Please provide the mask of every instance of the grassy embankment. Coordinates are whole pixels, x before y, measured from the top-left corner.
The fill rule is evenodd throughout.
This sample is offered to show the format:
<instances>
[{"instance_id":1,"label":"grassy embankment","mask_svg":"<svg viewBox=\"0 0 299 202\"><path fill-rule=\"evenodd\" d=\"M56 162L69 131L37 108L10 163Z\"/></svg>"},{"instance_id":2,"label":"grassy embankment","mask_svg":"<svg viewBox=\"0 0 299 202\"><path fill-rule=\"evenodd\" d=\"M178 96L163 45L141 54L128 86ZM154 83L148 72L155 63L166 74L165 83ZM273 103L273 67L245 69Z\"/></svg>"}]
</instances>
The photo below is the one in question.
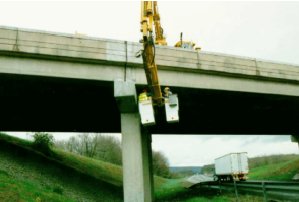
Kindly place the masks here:
<instances>
[{"instance_id":1,"label":"grassy embankment","mask_svg":"<svg viewBox=\"0 0 299 202\"><path fill-rule=\"evenodd\" d=\"M121 168L115 165L82 157L53 148L49 156L32 149L32 142L8 136L4 134L0 134L0 201L84 201L122 201L122 183Z\"/></svg>"},{"instance_id":2,"label":"grassy embankment","mask_svg":"<svg viewBox=\"0 0 299 202\"><path fill-rule=\"evenodd\" d=\"M281 160L278 162L274 162L262 165L257 166L250 169L249 178L251 180L275 180L288 181L292 179L295 175L295 174L299 172L299 156L297 155L285 155L285 159L284 157L283 159L284 155L281 155ZM267 157L271 159L271 156Z\"/></svg>"}]
</instances>

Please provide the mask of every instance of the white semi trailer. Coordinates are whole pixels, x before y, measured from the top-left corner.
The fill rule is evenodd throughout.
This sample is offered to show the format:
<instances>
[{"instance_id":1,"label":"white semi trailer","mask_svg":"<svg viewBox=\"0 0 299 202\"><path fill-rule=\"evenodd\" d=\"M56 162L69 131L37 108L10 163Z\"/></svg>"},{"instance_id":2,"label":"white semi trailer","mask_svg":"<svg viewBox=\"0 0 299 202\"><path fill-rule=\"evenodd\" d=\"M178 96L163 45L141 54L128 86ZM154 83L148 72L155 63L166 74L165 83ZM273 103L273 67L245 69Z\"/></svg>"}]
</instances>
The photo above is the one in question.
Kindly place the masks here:
<instances>
[{"instance_id":1,"label":"white semi trailer","mask_svg":"<svg viewBox=\"0 0 299 202\"><path fill-rule=\"evenodd\" d=\"M239 153L231 153L215 159L215 180L225 181L240 180L246 180L249 171L247 154L246 152L243 152Z\"/></svg>"}]
</instances>

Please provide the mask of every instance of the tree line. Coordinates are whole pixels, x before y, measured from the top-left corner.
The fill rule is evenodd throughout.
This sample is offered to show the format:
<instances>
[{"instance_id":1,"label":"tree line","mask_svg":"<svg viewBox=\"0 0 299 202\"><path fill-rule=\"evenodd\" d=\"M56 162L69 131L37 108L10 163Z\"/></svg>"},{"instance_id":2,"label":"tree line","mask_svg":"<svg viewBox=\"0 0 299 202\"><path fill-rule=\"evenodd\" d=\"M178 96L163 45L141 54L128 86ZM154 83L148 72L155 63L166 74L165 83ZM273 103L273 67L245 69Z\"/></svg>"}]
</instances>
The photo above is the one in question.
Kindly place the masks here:
<instances>
[{"instance_id":1,"label":"tree line","mask_svg":"<svg viewBox=\"0 0 299 202\"><path fill-rule=\"evenodd\" d=\"M64 150L80 155L108 162L119 165L123 164L122 163L122 154L121 143L119 139L115 137L101 134L95 134L83 133L72 137L67 140L55 141L55 146ZM169 165L167 157L162 153L157 151L153 151L153 170L154 174L160 176L168 178L170 177Z\"/></svg>"}]
</instances>

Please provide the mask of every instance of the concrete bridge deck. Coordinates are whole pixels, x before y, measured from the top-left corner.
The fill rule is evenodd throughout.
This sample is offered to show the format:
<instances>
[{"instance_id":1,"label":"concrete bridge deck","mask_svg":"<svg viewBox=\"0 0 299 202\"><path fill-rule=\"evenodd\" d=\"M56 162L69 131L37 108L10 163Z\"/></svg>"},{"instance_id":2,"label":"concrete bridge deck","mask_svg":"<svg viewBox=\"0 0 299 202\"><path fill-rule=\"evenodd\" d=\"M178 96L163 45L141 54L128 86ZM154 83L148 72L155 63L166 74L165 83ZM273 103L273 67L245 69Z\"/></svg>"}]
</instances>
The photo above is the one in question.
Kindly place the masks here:
<instances>
[{"instance_id":1,"label":"concrete bridge deck","mask_svg":"<svg viewBox=\"0 0 299 202\"><path fill-rule=\"evenodd\" d=\"M0 95L2 102L0 109L2 115L0 119L1 125L0 130L32 130L67 131L120 132L120 116L113 95L113 80L118 79L132 79L136 81L138 91L146 82L141 58L135 58L135 53L140 50L141 45L137 43L77 36L69 34L56 33L5 27L0 27ZM179 94L181 120L179 124L170 125L165 123L162 116L160 124L150 129L152 133L167 134L197 134L201 133L224 134L286 134L298 132L299 94L299 66L275 63L255 59L212 53L191 51L170 47L163 47L157 46L156 55L161 85L166 86L171 86L173 91Z\"/></svg>"}]
</instances>

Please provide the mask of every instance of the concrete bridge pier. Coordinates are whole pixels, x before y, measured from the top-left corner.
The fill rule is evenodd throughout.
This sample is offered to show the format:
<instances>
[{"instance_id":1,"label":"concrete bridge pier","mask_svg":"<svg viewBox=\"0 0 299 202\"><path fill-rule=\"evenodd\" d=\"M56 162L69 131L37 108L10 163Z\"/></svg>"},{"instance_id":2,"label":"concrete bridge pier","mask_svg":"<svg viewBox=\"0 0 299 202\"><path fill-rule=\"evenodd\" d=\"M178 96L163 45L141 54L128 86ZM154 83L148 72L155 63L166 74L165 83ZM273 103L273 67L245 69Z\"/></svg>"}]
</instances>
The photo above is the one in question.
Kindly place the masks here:
<instances>
[{"instance_id":1,"label":"concrete bridge pier","mask_svg":"<svg viewBox=\"0 0 299 202\"><path fill-rule=\"evenodd\" d=\"M152 163L151 134L148 134L144 128L142 128L136 102L136 94L135 83L132 81L124 81L118 80L114 82L114 93L121 115L122 150L123 172L124 202L151 202L153 199L153 186Z\"/></svg>"},{"instance_id":2,"label":"concrete bridge pier","mask_svg":"<svg viewBox=\"0 0 299 202\"><path fill-rule=\"evenodd\" d=\"M298 149L299 147L299 135L295 134L297 135L291 135L291 141L294 142L298 143Z\"/></svg>"}]
</instances>

